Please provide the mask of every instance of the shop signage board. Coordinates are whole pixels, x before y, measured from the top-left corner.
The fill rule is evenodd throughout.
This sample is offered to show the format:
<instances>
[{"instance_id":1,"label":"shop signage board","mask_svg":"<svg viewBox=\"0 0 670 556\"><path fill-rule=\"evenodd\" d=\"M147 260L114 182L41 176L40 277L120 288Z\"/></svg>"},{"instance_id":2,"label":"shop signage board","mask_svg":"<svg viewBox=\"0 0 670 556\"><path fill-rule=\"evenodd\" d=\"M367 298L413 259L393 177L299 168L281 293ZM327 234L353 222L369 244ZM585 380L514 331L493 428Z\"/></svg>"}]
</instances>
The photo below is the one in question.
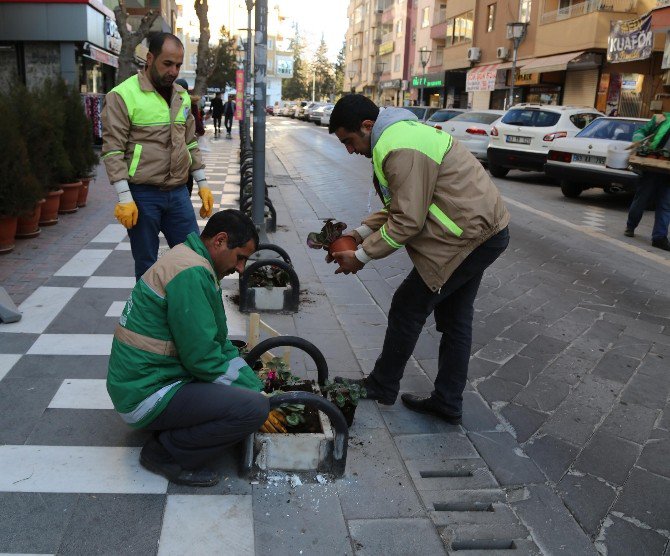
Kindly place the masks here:
<instances>
[{"instance_id":1,"label":"shop signage board","mask_svg":"<svg viewBox=\"0 0 670 556\"><path fill-rule=\"evenodd\" d=\"M110 51L116 54L119 54L121 50L122 39L119 33L117 25L115 21L108 17L105 17L105 48Z\"/></svg>"},{"instance_id":2,"label":"shop signage board","mask_svg":"<svg viewBox=\"0 0 670 556\"><path fill-rule=\"evenodd\" d=\"M275 57L276 71L276 75L282 78L292 78L293 74L294 66L293 68L294 61L292 56L276 55Z\"/></svg>"},{"instance_id":3,"label":"shop signage board","mask_svg":"<svg viewBox=\"0 0 670 556\"><path fill-rule=\"evenodd\" d=\"M236 72L236 101L235 114L234 116L235 120L242 120L243 116L244 92L244 70L238 69Z\"/></svg>"},{"instance_id":4,"label":"shop signage board","mask_svg":"<svg viewBox=\"0 0 670 556\"><path fill-rule=\"evenodd\" d=\"M412 76L412 87L422 87L426 88L437 87L444 87L444 78L442 74L437 75L433 74L434 75L418 76Z\"/></svg>"},{"instance_id":5,"label":"shop signage board","mask_svg":"<svg viewBox=\"0 0 670 556\"><path fill-rule=\"evenodd\" d=\"M651 14L647 14L639 19L624 21L610 21L610 34L608 38L607 61L614 63L627 62L631 61L648 59L651 55L653 47L653 36L651 28Z\"/></svg>"},{"instance_id":6,"label":"shop signage board","mask_svg":"<svg viewBox=\"0 0 670 556\"><path fill-rule=\"evenodd\" d=\"M88 44L88 52L86 55L90 58L96 61L113 67L118 68L118 57L92 45Z\"/></svg>"},{"instance_id":7,"label":"shop signage board","mask_svg":"<svg viewBox=\"0 0 670 556\"><path fill-rule=\"evenodd\" d=\"M498 63L493 65L484 66L471 70L467 73L466 80L466 92L495 91L496 85Z\"/></svg>"},{"instance_id":8,"label":"shop signage board","mask_svg":"<svg viewBox=\"0 0 670 556\"><path fill-rule=\"evenodd\" d=\"M382 43L379 47L379 56L391 53L394 51L394 41L388 41L384 43Z\"/></svg>"},{"instance_id":9,"label":"shop signage board","mask_svg":"<svg viewBox=\"0 0 670 556\"><path fill-rule=\"evenodd\" d=\"M389 80L381 82L380 85L381 89L400 89L401 85L401 80L399 79L395 79L393 80Z\"/></svg>"}]
</instances>

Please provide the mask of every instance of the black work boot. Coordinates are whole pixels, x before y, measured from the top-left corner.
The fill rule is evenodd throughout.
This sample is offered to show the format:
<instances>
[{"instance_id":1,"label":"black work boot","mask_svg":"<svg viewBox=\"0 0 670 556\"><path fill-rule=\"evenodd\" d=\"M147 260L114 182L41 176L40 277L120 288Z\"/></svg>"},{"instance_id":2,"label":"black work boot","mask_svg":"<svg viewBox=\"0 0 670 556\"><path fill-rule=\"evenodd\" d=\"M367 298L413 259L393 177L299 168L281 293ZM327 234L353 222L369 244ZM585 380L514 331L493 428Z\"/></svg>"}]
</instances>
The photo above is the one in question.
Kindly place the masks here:
<instances>
[{"instance_id":1,"label":"black work boot","mask_svg":"<svg viewBox=\"0 0 670 556\"><path fill-rule=\"evenodd\" d=\"M366 389L366 399L374 400L383 405L394 405L397 396L391 396L381 392L376 384L370 377L366 377L359 379L349 379L344 377L336 376L333 380L334 382L341 383L346 380L348 382L352 384L356 384Z\"/></svg>"},{"instance_id":2,"label":"black work boot","mask_svg":"<svg viewBox=\"0 0 670 556\"><path fill-rule=\"evenodd\" d=\"M404 405L411 410L422 413L429 414L436 416L450 424L455 425L461 424L462 420L462 416L458 414L454 414L450 412L439 402L431 396L420 396L407 393L401 394L401 399Z\"/></svg>"},{"instance_id":3,"label":"black work boot","mask_svg":"<svg viewBox=\"0 0 670 556\"><path fill-rule=\"evenodd\" d=\"M652 240L652 246L666 251L670 251L670 242L666 236L665 238L655 239Z\"/></svg>"},{"instance_id":4,"label":"black work boot","mask_svg":"<svg viewBox=\"0 0 670 556\"><path fill-rule=\"evenodd\" d=\"M628 237L634 237L634 229L630 228L626 228L624 232L624 235Z\"/></svg>"},{"instance_id":5,"label":"black work boot","mask_svg":"<svg viewBox=\"0 0 670 556\"><path fill-rule=\"evenodd\" d=\"M148 470L165 477L170 481L179 484L190 486L200 486L204 487L213 486L219 482L220 478L217 473L205 467L193 470L184 469L180 466L163 446L155 435L151 437L143 447L140 454L140 464Z\"/></svg>"}]
</instances>

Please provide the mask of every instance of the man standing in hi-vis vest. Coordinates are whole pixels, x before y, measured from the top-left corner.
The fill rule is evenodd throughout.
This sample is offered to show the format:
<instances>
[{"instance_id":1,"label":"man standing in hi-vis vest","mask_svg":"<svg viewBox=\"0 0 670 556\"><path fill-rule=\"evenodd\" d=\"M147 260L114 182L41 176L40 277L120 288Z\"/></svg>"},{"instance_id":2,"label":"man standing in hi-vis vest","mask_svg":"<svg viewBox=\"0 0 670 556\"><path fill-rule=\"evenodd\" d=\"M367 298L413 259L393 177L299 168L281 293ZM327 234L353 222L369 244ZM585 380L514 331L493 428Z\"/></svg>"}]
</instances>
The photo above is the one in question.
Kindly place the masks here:
<instances>
[{"instance_id":1,"label":"man standing in hi-vis vest","mask_svg":"<svg viewBox=\"0 0 670 556\"><path fill-rule=\"evenodd\" d=\"M188 92L174 82L178 75L184 58L184 47L177 37L168 33L155 33L150 38L145 70L119 84L106 97L102 113L103 131L103 144L102 155L110 181L117 190L119 200L114 212L115 218L128 229L137 280L157 261L159 232L163 233L170 247L184 242L189 233L199 230L186 185L190 171L197 183L202 204L200 214L204 219L212 214L213 198L207 182L195 132L195 124Z\"/></svg>"},{"instance_id":2,"label":"man standing in hi-vis vest","mask_svg":"<svg viewBox=\"0 0 670 556\"><path fill-rule=\"evenodd\" d=\"M383 258L404 247L415 266L394 294L388 317L388 325L382 351L370 375L360 381L367 389L367 397L389 405L395 403L406 364L412 354L426 319L433 311L437 330L442 333L439 347L438 368L433 391L428 397L405 393L400 397L406 406L415 411L432 414L452 424L460 424L462 415L462 394L466 385L472 338L473 305L485 269L494 262L507 247L509 215L497 189L482 166L466 148L448 134L418 122L416 116L404 109L387 108L382 111L370 100L361 95L347 95L338 101L331 114L329 133L335 133L350 154L360 154L373 160L375 186L384 206L382 210L367 217L361 226L351 232L359 246L357 250L335 253L334 258L339 265L336 273L355 273L371 260Z\"/></svg>"}]
</instances>

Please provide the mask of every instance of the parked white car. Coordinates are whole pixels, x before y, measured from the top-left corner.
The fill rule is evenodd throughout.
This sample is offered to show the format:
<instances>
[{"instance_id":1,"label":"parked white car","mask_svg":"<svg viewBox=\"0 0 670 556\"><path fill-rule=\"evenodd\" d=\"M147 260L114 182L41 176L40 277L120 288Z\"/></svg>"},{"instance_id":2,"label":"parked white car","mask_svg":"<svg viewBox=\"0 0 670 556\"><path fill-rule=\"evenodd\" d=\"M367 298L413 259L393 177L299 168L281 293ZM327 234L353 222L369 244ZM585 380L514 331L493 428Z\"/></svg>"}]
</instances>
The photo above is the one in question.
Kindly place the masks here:
<instances>
[{"instance_id":1,"label":"parked white car","mask_svg":"<svg viewBox=\"0 0 670 556\"><path fill-rule=\"evenodd\" d=\"M325 106L323 111L321 115L320 125L323 126L328 126L330 122L330 117L332 112L335 105L333 104L329 104Z\"/></svg>"},{"instance_id":2,"label":"parked white car","mask_svg":"<svg viewBox=\"0 0 670 556\"><path fill-rule=\"evenodd\" d=\"M440 128L454 137L464 146L477 158L482 161L487 161L487 150L489 145L490 133L493 124L503 116L505 112L501 110L479 110L477 111L470 111L459 114L442 124Z\"/></svg>"},{"instance_id":3,"label":"parked white car","mask_svg":"<svg viewBox=\"0 0 670 556\"><path fill-rule=\"evenodd\" d=\"M451 108L449 109L440 109L435 112L425 121L426 125L429 125L438 129L443 129L444 124L456 116L465 112L465 109L457 109Z\"/></svg>"},{"instance_id":4,"label":"parked white car","mask_svg":"<svg viewBox=\"0 0 670 556\"><path fill-rule=\"evenodd\" d=\"M330 122L330 114L334 108L334 104L327 103L320 107L312 113L311 119L315 124L319 126L323 125L324 115L328 109L328 116L327 120L326 125Z\"/></svg>"},{"instance_id":5,"label":"parked white car","mask_svg":"<svg viewBox=\"0 0 670 556\"><path fill-rule=\"evenodd\" d=\"M645 123L646 119L615 117L603 117L595 120L574 137L557 139L549 151L545 168L546 174L560 180L561 190L566 197L575 198L588 188L602 188L605 192L612 193L624 191L633 192L638 182L638 175L631 170L610 168L606 167L607 147L614 142L621 143L622 147L629 145L635 131Z\"/></svg>"},{"instance_id":6,"label":"parked white car","mask_svg":"<svg viewBox=\"0 0 670 556\"><path fill-rule=\"evenodd\" d=\"M420 122L424 123L439 109L435 107L421 106L405 106L402 107L416 115Z\"/></svg>"},{"instance_id":7,"label":"parked white car","mask_svg":"<svg viewBox=\"0 0 670 556\"><path fill-rule=\"evenodd\" d=\"M487 153L489 171L495 177L504 178L511 169L542 172L547 159L547 154L556 139L574 136L596 118L604 115L592 107L563 106L531 104L518 104L509 109L498 123L491 128L490 141Z\"/></svg>"}]
</instances>

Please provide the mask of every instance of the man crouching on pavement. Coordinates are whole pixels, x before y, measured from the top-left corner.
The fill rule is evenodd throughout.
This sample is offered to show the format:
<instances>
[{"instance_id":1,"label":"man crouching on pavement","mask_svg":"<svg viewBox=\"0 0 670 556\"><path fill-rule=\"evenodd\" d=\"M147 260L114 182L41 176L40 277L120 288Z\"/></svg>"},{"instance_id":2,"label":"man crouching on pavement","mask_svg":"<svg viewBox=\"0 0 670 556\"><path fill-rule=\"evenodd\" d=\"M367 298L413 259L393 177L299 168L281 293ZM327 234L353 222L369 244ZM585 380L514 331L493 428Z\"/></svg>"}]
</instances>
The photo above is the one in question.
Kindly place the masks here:
<instances>
[{"instance_id":1,"label":"man crouching on pavement","mask_svg":"<svg viewBox=\"0 0 670 556\"><path fill-rule=\"evenodd\" d=\"M367 217L363 224L351 233L359 246L358 251L343 251L333 255L339 266L336 272L355 273L371 260L383 258L405 247L414 267L394 294L388 317L388 325L382 350L370 375L361 380L367 391L367 397L384 404L393 404L398 394L405 366L414 349L428 314L434 313L437 330L442 333L439 347L438 370L433 392L428 397L405 393L400 398L410 410L434 415L452 424L460 424L462 414L462 394L466 385L472 337L473 304L485 269L495 261L508 245L508 213L497 189L481 165L470 152L448 134L420 123L410 111L387 107L382 113L372 101L361 95L351 94L339 99L332 112L328 131L335 134L350 154L360 154L372 159L375 187L384 205L382 210Z\"/></svg>"},{"instance_id":2,"label":"man crouching on pavement","mask_svg":"<svg viewBox=\"0 0 670 556\"><path fill-rule=\"evenodd\" d=\"M200 236L192 232L184 243L176 246L159 259L137 282L124 309L114 335L107 379L107 389L117 411L131 427L156 431L141 450L140 462L145 468L176 483L194 486L213 486L219 481L219 475L203 465L229 447L260 428L268 417L269 401L261 394L262 384L229 340L220 282L224 276L243 271L248 258L257 249L259 238L252 221L238 210L225 210L212 216Z\"/></svg>"}]
</instances>

